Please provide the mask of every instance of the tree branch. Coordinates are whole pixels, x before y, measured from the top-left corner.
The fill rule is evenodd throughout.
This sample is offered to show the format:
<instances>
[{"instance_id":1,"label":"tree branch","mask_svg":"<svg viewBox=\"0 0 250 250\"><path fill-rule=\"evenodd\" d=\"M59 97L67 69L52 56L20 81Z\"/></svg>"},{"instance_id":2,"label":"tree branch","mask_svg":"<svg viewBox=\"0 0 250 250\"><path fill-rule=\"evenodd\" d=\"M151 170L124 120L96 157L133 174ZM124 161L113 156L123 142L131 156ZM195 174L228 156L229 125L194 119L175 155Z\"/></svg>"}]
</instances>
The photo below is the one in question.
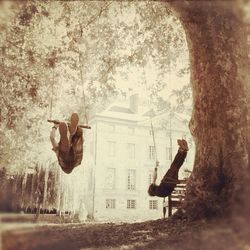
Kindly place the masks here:
<instances>
[{"instance_id":1,"label":"tree branch","mask_svg":"<svg viewBox=\"0 0 250 250\"><path fill-rule=\"evenodd\" d=\"M100 17L104 11L108 9L108 8L112 3L113 2L108 2L108 3L101 7L101 8L98 13L97 13L90 18L84 26L80 23L81 30L82 32L82 28L85 29L91 24L97 20L97 18L101 18Z\"/></svg>"}]
</instances>

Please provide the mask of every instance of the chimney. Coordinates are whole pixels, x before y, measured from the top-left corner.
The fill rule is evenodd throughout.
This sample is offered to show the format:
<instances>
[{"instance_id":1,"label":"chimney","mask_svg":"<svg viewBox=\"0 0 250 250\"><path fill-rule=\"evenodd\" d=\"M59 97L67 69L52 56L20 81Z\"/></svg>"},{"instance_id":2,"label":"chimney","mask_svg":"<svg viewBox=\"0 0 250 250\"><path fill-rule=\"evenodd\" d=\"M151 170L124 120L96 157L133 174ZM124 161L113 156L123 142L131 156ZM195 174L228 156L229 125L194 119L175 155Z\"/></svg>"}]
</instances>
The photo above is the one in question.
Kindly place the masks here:
<instances>
[{"instance_id":1,"label":"chimney","mask_svg":"<svg viewBox=\"0 0 250 250\"><path fill-rule=\"evenodd\" d=\"M138 113L139 103L139 96L138 94L134 94L130 96L129 108L135 113Z\"/></svg>"}]
</instances>

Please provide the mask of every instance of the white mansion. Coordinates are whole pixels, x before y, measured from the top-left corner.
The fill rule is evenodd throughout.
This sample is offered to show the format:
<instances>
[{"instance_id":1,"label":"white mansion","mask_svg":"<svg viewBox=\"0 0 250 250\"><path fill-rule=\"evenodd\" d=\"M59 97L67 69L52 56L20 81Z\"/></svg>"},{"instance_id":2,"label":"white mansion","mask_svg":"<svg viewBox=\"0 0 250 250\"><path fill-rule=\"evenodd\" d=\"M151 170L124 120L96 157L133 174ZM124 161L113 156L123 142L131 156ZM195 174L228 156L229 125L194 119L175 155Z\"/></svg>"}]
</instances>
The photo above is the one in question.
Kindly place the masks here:
<instances>
[{"instance_id":1,"label":"white mansion","mask_svg":"<svg viewBox=\"0 0 250 250\"><path fill-rule=\"evenodd\" d=\"M115 104L108 107L105 111L94 114L89 124L93 128L85 134L85 150L86 162L84 168L86 182L85 193L85 205L90 216L97 220L121 220L119 221L153 219L162 217L162 208L163 198L151 197L147 194L147 190L152 178L152 173L155 165L156 155L160 163L158 174L158 182L160 182L161 178L169 167L177 151L178 147L176 142L178 138L184 138L188 141L190 148L187 158L179 173L179 179L187 177L192 169L194 156L194 148L188 128L188 120L178 115L172 115L165 113L155 116L152 119L148 116L149 112L143 114L138 111L138 95L131 96L127 107ZM152 132L155 138L156 149L155 151ZM153 132L151 128L151 120L153 124Z\"/></svg>"}]
</instances>

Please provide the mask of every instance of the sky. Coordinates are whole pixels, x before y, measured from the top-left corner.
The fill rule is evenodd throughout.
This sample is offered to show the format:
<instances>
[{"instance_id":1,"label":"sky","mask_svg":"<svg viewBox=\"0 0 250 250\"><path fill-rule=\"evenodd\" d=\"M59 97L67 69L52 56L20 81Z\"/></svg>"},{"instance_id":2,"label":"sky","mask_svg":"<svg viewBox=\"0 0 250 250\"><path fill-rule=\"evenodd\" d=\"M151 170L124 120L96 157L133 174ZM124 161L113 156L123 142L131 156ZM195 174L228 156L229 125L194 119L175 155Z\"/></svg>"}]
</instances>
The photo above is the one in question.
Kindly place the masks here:
<instances>
[{"instance_id":1,"label":"sky","mask_svg":"<svg viewBox=\"0 0 250 250\"><path fill-rule=\"evenodd\" d=\"M140 93L140 96L145 97L145 98L149 96L149 89L150 85L155 83L157 80L157 71L153 63L148 62L148 63L145 67L146 81L146 85L142 86L141 84L134 84L136 83L140 83L143 76L143 72L137 67L130 67L127 72L128 78L126 79L122 78L120 75L116 75L115 78L116 82L116 86L124 91L129 93L128 89L132 89L132 93ZM190 83L190 74L186 74L180 77L177 74L180 69L184 67L188 67L189 62L188 59L188 52L178 59L176 65L171 67L171 71L166 76L165 80L167 83L165 88L160 92L160 96L161 96L165 99L169 99L171 95L173 90L178 90L182 88L186 84Z\"/></svg>"}]
</instances>

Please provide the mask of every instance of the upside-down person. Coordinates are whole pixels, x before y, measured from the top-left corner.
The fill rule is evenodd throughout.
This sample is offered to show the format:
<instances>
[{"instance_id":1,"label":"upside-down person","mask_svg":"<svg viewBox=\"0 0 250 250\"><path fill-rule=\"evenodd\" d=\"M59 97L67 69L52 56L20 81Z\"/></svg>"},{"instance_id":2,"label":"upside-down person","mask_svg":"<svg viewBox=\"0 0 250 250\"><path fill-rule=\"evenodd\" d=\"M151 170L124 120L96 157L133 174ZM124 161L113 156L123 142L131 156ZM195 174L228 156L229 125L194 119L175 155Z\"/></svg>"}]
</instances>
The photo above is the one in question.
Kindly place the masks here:
<instances>
[{"instance_id":1,"label":"upside-down person","mask_svg":"<svg viewBox=\"0 0 250 250\"><path fill-rule=\"evenodd\" d=\"M157 162L157 166L154 170L152 183L149 187L148 190L148 194L151 196L166 197L170 195L172 193L178 182L178 174L179 170L183 163L186 157L188 149L188 145L186 141L182 139L183 140L177 140L179 147L178 151L170 167L166 173L161 181L160 185L156 185L157 173L157 167L159 163L160 162Z\"/></svg>"},{"instance_id":2,"label":"upside-down person","mask_svg":"<svg viewBox=\"0 0 250 250\"><path fill-rule=\"evenodd\" d=\"M73 113L71 116L69 125L64 122L56 122L52 128L50 135L50 139L53 147L52 150L56 153L58 160L59 164L64 172L68 174L72 172L75 167L81 164L82 159L83 155L83 145L84 141L83 136L83 129L78 126L79 118L78 113ZM59 129L60 138L59 143L55 140L57 128Z\"/></svg>"}]
</instances>

